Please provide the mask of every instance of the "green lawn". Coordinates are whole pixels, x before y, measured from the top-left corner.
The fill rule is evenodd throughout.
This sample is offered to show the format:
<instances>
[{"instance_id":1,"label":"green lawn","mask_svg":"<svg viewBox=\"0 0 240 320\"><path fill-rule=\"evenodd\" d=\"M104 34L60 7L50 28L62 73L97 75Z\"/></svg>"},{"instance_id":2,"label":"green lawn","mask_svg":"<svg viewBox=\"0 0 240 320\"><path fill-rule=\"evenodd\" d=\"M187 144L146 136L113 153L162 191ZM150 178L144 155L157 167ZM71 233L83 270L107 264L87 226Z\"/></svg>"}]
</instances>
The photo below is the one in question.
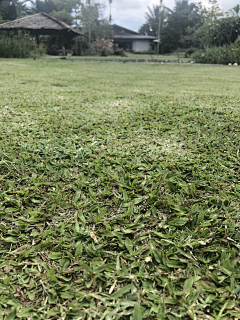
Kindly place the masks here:
<instances>
[{"instance_id":1,"label":"green lawn","mask_svg":"<svg viewBox=\"0 0 240 320\"><path fill-rule=\"evenodd\" d=\"M88 61L98 61L102 62L113 61L121 61L125 62L132 61L146 61L150 62L158 60L158 61L169 62L178 62L178 58L180 61L193 60L184 58L184 54L180 54L178 55L174 54L168 55L161 55L141 54L134 54L128 53L124 56L112 55L110 55L106 57L100 56L74 56L70 58L68 57L66 58L71 60ZM46 56L51 59L54 58L61 58L61 56Z\"/></svg>"},{"instance_id":2,"label":"green lawn","mask_svg":"<svg viewBox=\"0 0 240 320\"><path fill-rule=\"evenodd\" d=\"M0 320L25 319L97 319L148 320L159 319L234 320L240 318L239 304L240 292L240 220L239 215L240 127L239 68L222 66L80 63L57 59L27 60L0 60L0 292Z\"/></svg>"}]
</instances>

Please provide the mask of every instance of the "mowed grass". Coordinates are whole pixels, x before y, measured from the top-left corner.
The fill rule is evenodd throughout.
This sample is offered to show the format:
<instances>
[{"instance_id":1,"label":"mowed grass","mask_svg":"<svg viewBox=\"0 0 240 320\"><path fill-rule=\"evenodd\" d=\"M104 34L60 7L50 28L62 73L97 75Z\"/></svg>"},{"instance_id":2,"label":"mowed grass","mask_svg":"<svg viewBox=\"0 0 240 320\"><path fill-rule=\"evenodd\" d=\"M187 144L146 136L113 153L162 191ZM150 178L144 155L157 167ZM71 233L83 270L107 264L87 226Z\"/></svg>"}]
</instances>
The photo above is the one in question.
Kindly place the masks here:
<instances>
[{"instance_id":1,"label":"mowed grass","mask_svg":"<svg viewBox=\"0 0 240 320\"><path fill-rule=\"evenodd\" d=\"M100 61L98 62L115 61L125 62L132 61L145 61L150 62L154 61L173 62L178 62L178 58L181 61L188 61L193 60L190 58L186 59L184 54L171 54L167 55L145 54L139 54L125 53L125 56L118 55L100 56L93 55L91 56L77 56L67 57L65 58L69 60L80 61ZM59 59L64 57L58 56L47 56L44 58L53 59Z\"/></svg>"},{"instance_id":2,"label":"mowed grass","mask_svg":"<svg viewBox=\"0 0 240 320\"><path fill-rule=\"evenodd\" d=\"M239 93L240 75L239 68L215 66L81 63L55 60L6 60L0 59L0 315L0 319L8 320L15 319L117 319L148 320L159 319L234 320L240 318L239 302L240 294L239 220L240 122Z\"/></svg>"}]
</instances>

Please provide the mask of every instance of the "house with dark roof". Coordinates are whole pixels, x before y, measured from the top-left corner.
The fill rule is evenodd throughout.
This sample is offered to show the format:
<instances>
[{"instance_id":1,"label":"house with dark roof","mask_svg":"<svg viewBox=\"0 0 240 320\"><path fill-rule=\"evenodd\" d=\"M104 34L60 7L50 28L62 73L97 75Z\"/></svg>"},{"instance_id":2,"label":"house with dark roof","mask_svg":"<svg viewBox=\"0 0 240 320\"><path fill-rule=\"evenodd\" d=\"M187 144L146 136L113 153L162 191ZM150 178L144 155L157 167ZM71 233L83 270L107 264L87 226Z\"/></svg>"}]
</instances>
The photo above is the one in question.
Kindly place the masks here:
<instances>
[{"instance_id":1,"label":"house with dark roof","mask_svg":"<svg viewBox=\"0 0 240 320\"><path fill-rule=\"evenodd\" d=\"M12 21L4 23L0 25L0 31L3 30L9 31L16 30L24 30L37 37L37 41L39 35L47 35L63 37L67 39L71 39L77 36L85 36L82 33L63 22L45 13L39 13L37 14Z\"/></svg>"},{"instance_id":2,"label":"house with dark roof","mask_svg":"<svg viewBox=\"0 0 240 320\"><path fill-rule=\"evenodd\" d=\"M158 39L155 37L144 35L142 34L128 29L114 24L113 29L113 38L115 46L116 46L125 50L126 51L147 51L155 47L155 43L154 40Z\"/></svg>"},{"instance_id":3,"label":"house with dark roof","mask_svg":"<svg viewBox=\"0 0 240 320\"><path fill-rule=\"evenodd\" d=\"M28 32L32 35L37 37L36 38L39 46L39 35L48 35L53 36L49 45L47 52L50 54L55 54L57 53L65 55L65 48L69 49L71 46L71 42L73 38L78 36L85 37L85 35L63 22L45 13L38 13L38 14L27 16L23 18L1 24L0 26L0 30L10 31L17 30L23 30Z\"/></svg>"},{"instance_id":4,"label":"house with dark roof","mask_svg":"<svg viewBox=\"0 0 240 320\"><path fill-rule=\"evenodd\" d=\"M9 31L14 30L25 30L29 32L34 35L53 35L57 36L62 35L67 35L71 37L79 35L84 36L82 33L63 22L45 13L39 13L34 15L28 16L12 21L4 23L0 25L0 30L5 30Z\"/></svg>"}]
</instances>

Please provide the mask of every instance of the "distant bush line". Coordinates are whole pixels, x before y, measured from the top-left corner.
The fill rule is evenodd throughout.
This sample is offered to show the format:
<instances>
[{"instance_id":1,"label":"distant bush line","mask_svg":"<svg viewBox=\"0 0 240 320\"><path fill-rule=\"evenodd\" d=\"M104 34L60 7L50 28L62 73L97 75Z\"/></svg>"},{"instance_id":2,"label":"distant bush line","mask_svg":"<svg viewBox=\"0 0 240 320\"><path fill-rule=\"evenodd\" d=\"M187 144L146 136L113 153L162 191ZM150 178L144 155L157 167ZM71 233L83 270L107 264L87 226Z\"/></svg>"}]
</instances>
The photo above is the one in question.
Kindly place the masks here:
<instances>
[{"instance_id":1,"label":"distant bush line","mask_svg":"<svg viewBox=\"0 0 240 320\"><path fill-rule=\"evenodd\" d=\"M23 58L36 57L41 55L45 50L41 44L39 48L38 49L36 43L34 39L31 39L29 35L24 35L4 36L5 35L0 36L0 57L3 58Z\"/></svg>"},{"instance_id":2,"label":"distant bush line","mask_svg":"<svg viewBox=\"0 0 240 320\"><path fill-rule=\"evenodd\" d=\"M208 64L224 64L226 65L231 63L232 64L236 63L240 65L240 36L235 42L234 44L229 45L225 45L221 47L213 47L202 50L198 50L193 53L192 52L191 58L195 60L195 62L199 63Z\"/></svg>"}]
</instances>

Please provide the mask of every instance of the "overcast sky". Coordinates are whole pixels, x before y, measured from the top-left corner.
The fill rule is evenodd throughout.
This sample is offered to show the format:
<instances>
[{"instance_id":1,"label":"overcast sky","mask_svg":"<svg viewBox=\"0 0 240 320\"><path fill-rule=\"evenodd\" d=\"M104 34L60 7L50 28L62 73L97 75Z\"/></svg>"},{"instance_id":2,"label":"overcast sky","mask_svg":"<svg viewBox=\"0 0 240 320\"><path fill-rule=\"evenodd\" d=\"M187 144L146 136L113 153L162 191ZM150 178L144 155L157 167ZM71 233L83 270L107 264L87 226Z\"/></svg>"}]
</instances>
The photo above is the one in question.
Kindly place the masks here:
<instances>
[{"instance_id":1,"label":"overcast sky","mask_svg":"<svg viewBox=\"0 0 240 320\"><path fill-rule=\"evenodd\" d=\"M112 15L113 23L117 24L130 29L137 31L140 27L145 21L145 13L147 10L147 6L152 6L152 4L158 4L160 0L112 0ZM232 8L237 4L240 3L240 0L218 0L219 5L226 11ZM97 2L105 3L106 7L105 16L109 16L109 0L97 0ZM164 5L168 7L173 8L176 0L165 0ZM201 1L206 4L209 2L206 0Z\"/></svg>"}]
</instances>

